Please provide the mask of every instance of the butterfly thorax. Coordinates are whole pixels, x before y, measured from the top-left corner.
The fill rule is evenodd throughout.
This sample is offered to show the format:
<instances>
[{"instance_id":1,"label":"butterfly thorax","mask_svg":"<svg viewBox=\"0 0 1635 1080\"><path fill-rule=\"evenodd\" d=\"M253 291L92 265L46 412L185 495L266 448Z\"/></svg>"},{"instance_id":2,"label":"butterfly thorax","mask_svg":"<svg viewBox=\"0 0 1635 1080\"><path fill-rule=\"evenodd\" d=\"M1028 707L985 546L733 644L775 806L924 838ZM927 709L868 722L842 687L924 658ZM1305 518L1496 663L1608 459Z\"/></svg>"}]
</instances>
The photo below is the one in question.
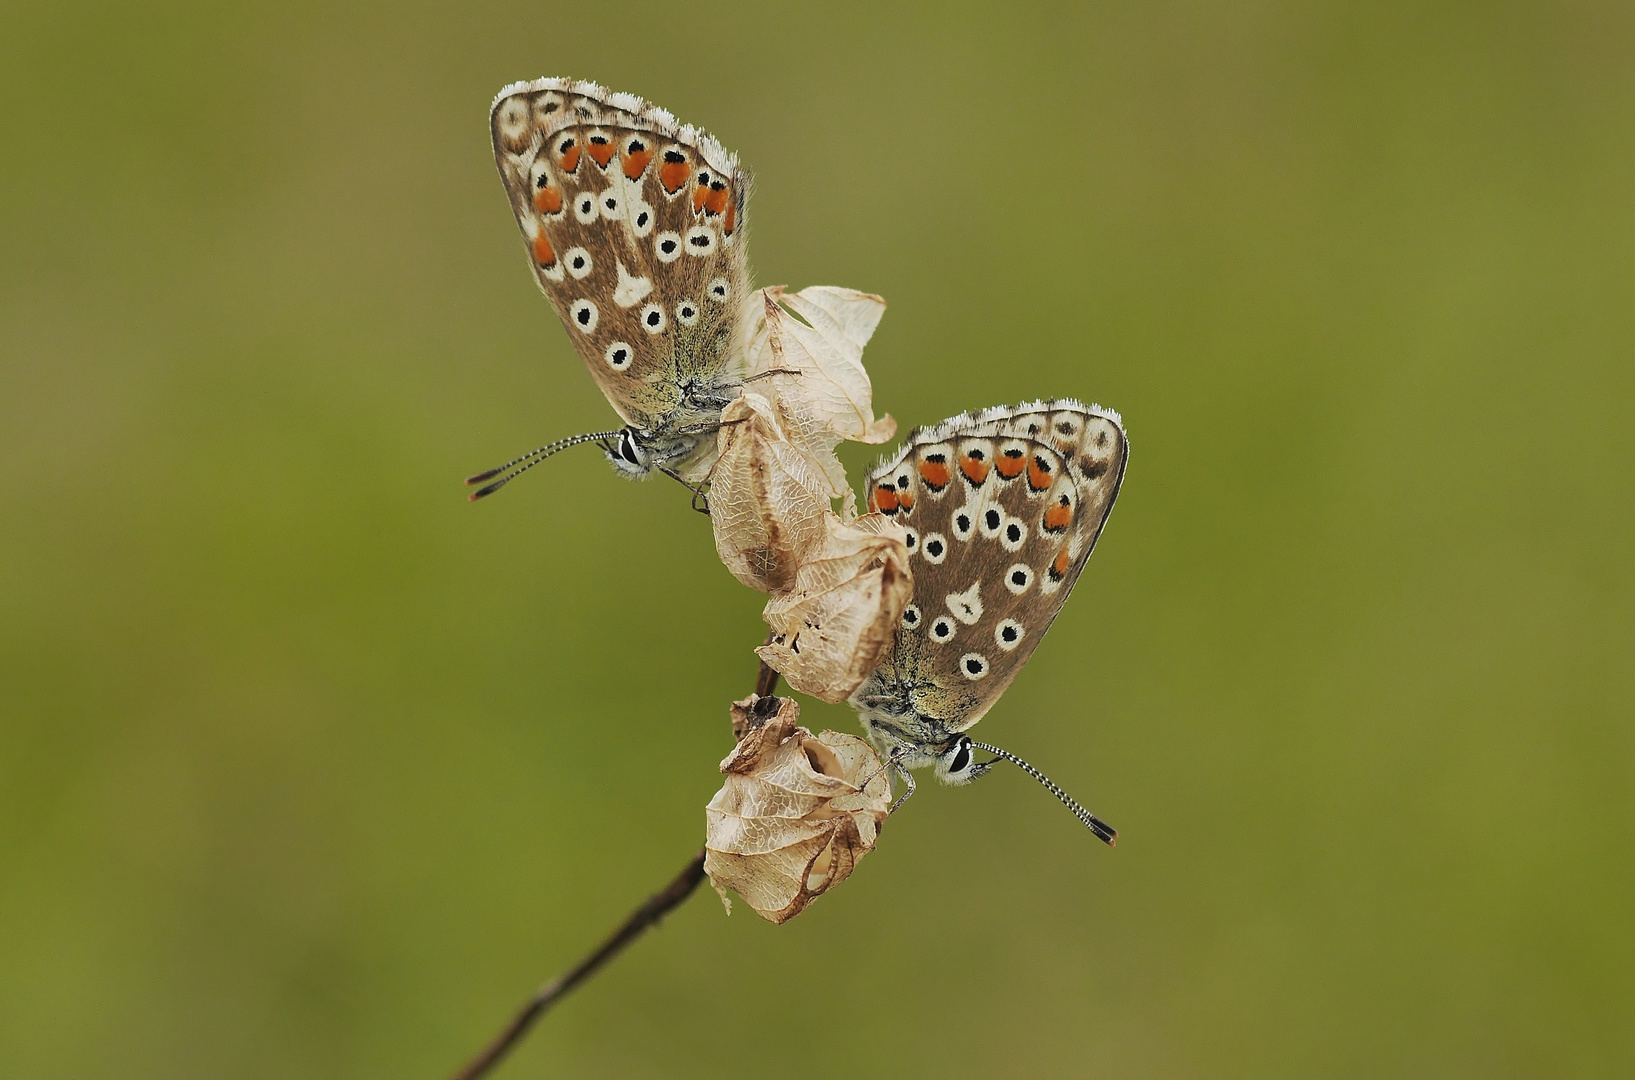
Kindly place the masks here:
<instances>
[{"instance_id":1,"label":"butterfly thorax","mask_svg":"<svg viewBox=\"0 0 1635 1080\"><path fill-rule=\"evenodd\" d=\"M908 682L893 678L882 669L873 673L850 699L870 740L883 756L909 770L932 766L959 736L942 719L922 713L914 707L915 687Z\"/></svg>"},{"instance_id":2,"label":"butterfly thorax","mask_svg":"<svg viewBox=\"0 0 1635 1080\"><path fill-rule=\"evenodd\" d=\"M692 482L707 477L716 456L717 433L722 411L738 392L741 382L736 376L718 378L691 380L680 388L681 404L664 415L651 426L627 425L617 439L602 443L607 458L617 471L631 479L644 479L661 468Z\"/></svg>"}]
</instances>

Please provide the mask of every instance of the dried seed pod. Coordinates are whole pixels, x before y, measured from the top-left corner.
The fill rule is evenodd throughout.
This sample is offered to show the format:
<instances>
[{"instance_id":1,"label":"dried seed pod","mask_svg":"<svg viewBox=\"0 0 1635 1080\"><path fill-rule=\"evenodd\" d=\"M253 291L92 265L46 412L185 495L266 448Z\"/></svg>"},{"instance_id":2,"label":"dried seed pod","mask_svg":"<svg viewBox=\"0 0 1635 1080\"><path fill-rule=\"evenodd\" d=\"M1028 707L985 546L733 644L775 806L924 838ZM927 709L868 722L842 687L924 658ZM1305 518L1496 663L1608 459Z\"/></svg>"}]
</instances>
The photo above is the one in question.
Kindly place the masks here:
<instances>
[{"instance_id":1,"label":"dried seed pod","mask_svg":"<svg viewBox=\"0 0 1635 1080\"><path fill-rule=\"evenodd\" d=\"M762 592L779 592L792 585L797 567L821 547L825 539L824 516L832 516L825 490L827 464L806 453L789 437L790 417L780 400L747 390L725 408L718 440L719 457L711 476L710 509L717 550L727 568L743 583ZM832 460L832 449L822 451Z\"/></svg>"},{"instance_id":2,"label":"dried seed pod","mask_svg":"<svg viewBox=\"0 0 1635 1080\"><path fill-rule=\"evenodd\" d=\"M774 634L770 642L756 650L761 659L781 673L793 688L834 704L846 700L879 664L890 648L913 589L904 529L883 515L869 514L847 525L830 513L826 514L826 542L797 565L792 586L770 598L762 614Z\"/></svg>"},{"instance_id":3,"label":"dried seed pod","mask_svg":"<svg viewBox=\"0 0 1635 1080\"><path fill-rule=\"evenodd\" d=\"M726 889L731 888L763 918L778 924L796 916L815 898L844 881L862 857L874 847L890 804L889 779L875 751L862 739L832 731L816 736L797 726L799 707L792 699L779 699L777 712L758 726L750 727L721 766L727 780L708 806L705 869L730 912ZM745 720L753 720L751 702L739 702Z\"/></svg>"},{"instance_id":4,"label":"dried seed pod","mask_svg":"<svg viewBox=\"0 0 1635 1080\"><path fill-rule=\"evenodd\" d=\"M842 439L881 444L894 436L897 424L889 415L875 419L872 406L872 389L861 355L885 311L885 302L879 296L839 287L815 286L790 294L781 286L761 290L759 309L753 296L744 307L745 373L752 388L783 400L787 413L785 437L820 470L822 485L813 489L830 498L841 498L846 517L856 515L855 499L833 449Z\"/></svg>"}]
</instances>

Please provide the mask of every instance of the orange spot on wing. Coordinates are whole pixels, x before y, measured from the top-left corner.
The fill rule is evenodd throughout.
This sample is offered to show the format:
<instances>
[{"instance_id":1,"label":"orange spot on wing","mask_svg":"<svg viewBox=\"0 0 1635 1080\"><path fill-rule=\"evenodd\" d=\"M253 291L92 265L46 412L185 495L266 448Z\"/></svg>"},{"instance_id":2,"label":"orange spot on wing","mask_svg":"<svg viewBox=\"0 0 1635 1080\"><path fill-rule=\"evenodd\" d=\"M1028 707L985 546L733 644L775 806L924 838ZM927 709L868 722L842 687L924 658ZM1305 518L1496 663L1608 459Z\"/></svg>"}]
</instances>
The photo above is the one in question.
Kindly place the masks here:
<instances>
[{"instance_id":1,"label":"orange spot on wing","mask_svg":"<svg viewBox=\"0 0 1635 1080\"><path fill-rule=\"evenodd\" d=\"M1071 506L1059 503L1052 506L1045 512L1043 522L1046 530L1054 532L1064 529L1072 522L1073 512Z\"/></svg>"},{"instance_id":2,"label":"orange spot on wing","mask_svg":"<svg viewBox=\"0 0 1635 1080\"><path fill-rule=\"evenodd\" d=\"M723 185L719 188L712 186L707 195L704 205L707 214L714 216L720 216L726 209L730 195L726 187Z\"/></svg>"},{"instance_id":3,"label":"orange spot on wing","mask_svg":"<svg viewBox=\"0 0 1635 1080\"><path fill-rule=\"evenodd\" d=\"M889 515L895 514L899 507L899 500L895 488L890 485L878 485L872 494L871 503L877 511Z\"/></svg>"},{"instance_id":4,"label":"orange spot on wing","mask_svg":"<svg viewBox=\"0 0 1635 1080\"><path fill-rule=\"evenodd\" d=\"M690 168L687 162L683 161L666 161L659 170L660 183L668 194L674 195L687 181L690 174Z\"/></svg>"},{"instance_id":5,"label":"orange spot on wing","mask_svg":"<svg viewBox=\"0 0 1635 1080\"><path fill-rule=\"evenodd\" d=\"M704 207L710 193L706 183L700 182L695 189L693 197L693 209L695 213L701 211Z\"/></svg>"},{"instance_id":6,"label":"orange spot on wing","mask_svg":"<svg viewBox=\"0 0 1635 1080\"><path fill-rule=\"evenodd\" d=\"M574 142L561 152L559 160L560 167L567 173L572 173L576 171L579 162L582 149L578 143Z\"/></svg>"},{"instance_id":7,"label":"orange spot on wing","mask_svg":"<svg viewBox=\"0 0 1635 1080\"><path fill-rule=\"evenodd\" d=\"M643 148L632 152L627 152L624 159L623 170L625 175L628 179L635 180L641 177L652 160L655 152L650 148Z\"/></svg>"},{"instance_id":8,"label":"orange spot on wing","mask_svg":"<svg viewBox=\"0 0 1635 1080\"><path fill-rule=\"evenodd\" d=\"M1063 578L1067 572L1070 565L1069 551L1064 547L1057 555L1050 568L1050 574L1053 579L1059 580Z\"/></svg>"},{"instance_id":9,"label":"orange spot on wing","mask_svg":"<svg viewBox=\"0 0 1635 1080\"><path fill-rule=\"evenodd\" d=\"M593 136L589 143L588 150L591 157L595 160L599 167L605 168L611 160L615 151L611 142L605 140L599 141Z\"/></svg>"},{"instance_id":10,"label":"orange spot on wing","mask_svg":"<svg viewBox=\"0 0 1635 1080\"><path fill-rule=\"evenodd\" d=\"M731 235L735 229L736 211L736 202L734 201L728 204L723 230L725 235Z\"/></svg>"},{"instance_id":11,"label":"orange spot on wing","mask_svg":"<svg viewBox=\"0 0 1635 1080\"><path fill-rule=\"evenodd\" d=\"M969 455L962 458L960 462L960 468L965 477L974 485L979 486L984 482L991 466L985 461Z\"/></svg>"},{"instance_id":12,"label":"orange spot on wing","mask_svg":"<svg viewBox=\"0 0 1635 1080\"><path fill-rule=\"evenodd\" d=\"M533 255L536 263L541 267L548 268L555 265L557 258L545 233L541 231L535 237L532 244Z\"/></svg>"},{"instance_id":13,"label":"orange spot on wing","mask_svg":"<svg viewBox=\"0 0 1635 1080\"><path fill-rule=\"evenodd\" d=\"M902 511L906 513L912 510L914 503L914 498L911 492L903 492L897 497Z\"/></svg>"},{"instance_id":14,"label":"orange spot on wing","mask_svg":"<svg viewBox=\"0 0 1635 1080\"><path fill-rule=\"evenodd\" d=\"M1012 450L1001 456L995 463L995 467L1001 477L1007 480L1013 479L1020 475L1026 466L1025 454L1018 450Z\"/></svg>"},{"instance_id":15,"label":"orange spot on wing","mask_svg":"<svg viewBox=\"0 0 1635 1080\"><path fill-rule=\"evenodd\" d=\"M1034 491L1042 491L1051 485L1051 472L1049 462L1042 455L1034 454L1029 461L1027 467L1029 487Z\"/></svg>"},{"instance_id":16,"label":"orange spot on wing","mask_svg":"<svg viewBox=\"0 0 1635 1080\"><path fill-rule=\"evenodd\" d=\"M562 189L552 186L547 186L536 191L533 201L535 207L540 213L553 214L560 212L562 205Z\"/></svg>"},{"instance_id":17,"label":"orange spot on wing","mask_svg":"<svg viewBox=\"0 0 1635 1080\"><path fill-rule=\"evenodd\" d=\"M918 470L923 481L934 490L940 490L948 485L951 479L951 470L945 461L939 461L925 460L920 463Z\"/></svg>"}]
</instances>

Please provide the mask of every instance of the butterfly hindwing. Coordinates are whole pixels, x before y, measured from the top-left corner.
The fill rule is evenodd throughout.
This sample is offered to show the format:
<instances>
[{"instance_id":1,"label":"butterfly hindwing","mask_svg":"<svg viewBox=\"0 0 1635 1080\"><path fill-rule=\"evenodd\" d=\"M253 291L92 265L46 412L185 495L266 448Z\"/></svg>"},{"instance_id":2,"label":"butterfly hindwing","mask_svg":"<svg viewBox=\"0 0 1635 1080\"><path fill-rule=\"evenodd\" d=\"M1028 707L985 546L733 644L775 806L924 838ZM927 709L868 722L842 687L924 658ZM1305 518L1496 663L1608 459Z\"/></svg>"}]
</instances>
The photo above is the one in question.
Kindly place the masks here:
<instances>
[{"instance_id":1,"label":"butterfly hindwing","mask_svg":"<svg viewBox=\"0 0 1635 1080\"><path fill-rule=\"evenodd\" d=\"M976 723L1015 677L1056 617L1088 559L1115 500L1127 457L1127 442L1116 414L1068 400L963 415L912 434L902 452L869 474L869 505L908 527L914 590L887 664L893 678L911 684L915 711L941 722L946 731L961 731Z\"/></svg>"},{"instance_id":2,"label":"butterfly hindwing","mask_svg":"<svg viewBox=\"0 0 1635 1080\"><path fill-rule=\"evenodd\" d=\"M564 322L572 342L611 404L627 422L648 430L677 419L688 383L714 381L728 363L738 313L746 297L745 217L748 177L714 138L634 96L567 79L544 79L506 87L493 103L491 126L496 162L529 251L536 279Z\"/></svg>"}]
</instances>

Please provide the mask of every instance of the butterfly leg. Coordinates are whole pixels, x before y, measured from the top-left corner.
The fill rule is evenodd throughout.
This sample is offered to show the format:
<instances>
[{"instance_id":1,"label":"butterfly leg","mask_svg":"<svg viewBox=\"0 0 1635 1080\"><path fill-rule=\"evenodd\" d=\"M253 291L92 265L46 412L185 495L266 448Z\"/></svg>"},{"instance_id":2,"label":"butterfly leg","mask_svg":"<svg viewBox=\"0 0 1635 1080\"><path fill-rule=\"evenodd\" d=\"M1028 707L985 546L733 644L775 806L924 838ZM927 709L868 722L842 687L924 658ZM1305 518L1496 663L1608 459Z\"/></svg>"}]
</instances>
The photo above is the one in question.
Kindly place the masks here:
<instances>
[{"instance_id":1,"label":"butterfly leg","mask_svg":"<svg viewBox=\"0 0 1635 1080\"><path fill-rule=\"evenodd\" d=\"M905 791L898 799L893 802L888 812L894 814L914 793L916 789L916 783L911 772L900 764L898 756L894 754L887 766L895 771L903 780L905 784Z\"/></svg>"},{"instance_id":2,"label":"butterfly leg","mask_svg":"<svg viewBox=\"0 0 1635 1080\"><path fill-rule=\"evenodd\" d=\"M706 515L710 513L705 483L695 484L684 479L676 472L663 466L658 466L660 472L672 478L686 487L693 493L692 509Z\"/></svg>"},{"instance_id":3,"label":"butterfly leg","mask_svg":"<svg viewBox=\"0 0 1635 1080\"><path fill-rule=\"evenodd\" d=\"M803 373L797 369L776 368L758 373L743 380L743 384L748 384L756 381L778 375L782 375L799 376Z\"/></svg>"}]
</instances>

